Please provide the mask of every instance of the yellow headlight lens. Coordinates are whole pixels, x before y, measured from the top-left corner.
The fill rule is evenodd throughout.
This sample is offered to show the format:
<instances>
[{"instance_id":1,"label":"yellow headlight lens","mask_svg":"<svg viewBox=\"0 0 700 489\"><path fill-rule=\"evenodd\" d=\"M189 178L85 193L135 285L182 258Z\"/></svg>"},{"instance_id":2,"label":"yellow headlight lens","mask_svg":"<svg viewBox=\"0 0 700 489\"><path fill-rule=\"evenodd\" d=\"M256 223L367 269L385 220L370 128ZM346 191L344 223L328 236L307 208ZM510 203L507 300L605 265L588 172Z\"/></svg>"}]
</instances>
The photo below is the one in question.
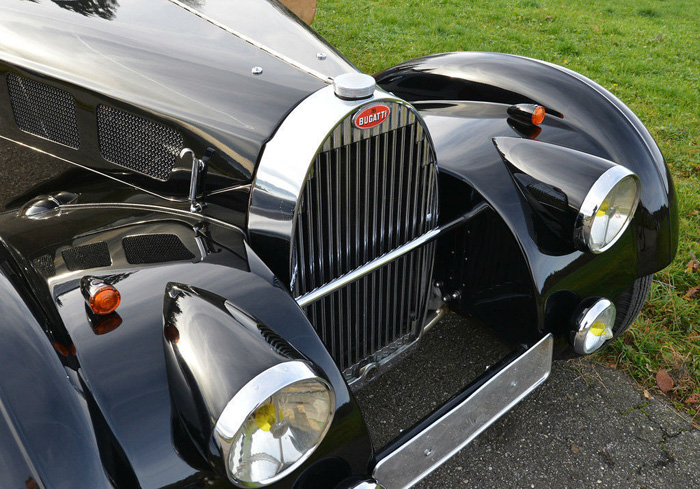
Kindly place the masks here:
<instances>
[{"instance_id":1,"label":"yellow headlight lens","mask_svg":"<svg viewBox=\"0 0 700 489\"><path fill-rule=\"evenodd\" d=\"M605 216L608 211L610 206L608 201L604 201L600 206L597 212L596 213L596 217L601 217Z\"/></svg>"},{"instance_id":2,"label":"yellow headlight lens","mask_svg":"<svg viewBox=\"0 0 700 489\"><path fill-rule=\"evenodd\" d=\"M590 330L591 334L598 337L603 336L608 328L606 324L601 321L597 321L591 326Z\"/></svg>"},{"instance_id":3,"label":"yellow headlight lens","mask_svg":"<svg viewBox=\"0 0 700 489\"><path fill-rule=\"evenodd\" d=\"M269 432L271 428L275 423L277 421L274 404L270 403L259 407L254 413L253 415L256 424L260 429L264 431Z\"/></svg>"}]
</instances>

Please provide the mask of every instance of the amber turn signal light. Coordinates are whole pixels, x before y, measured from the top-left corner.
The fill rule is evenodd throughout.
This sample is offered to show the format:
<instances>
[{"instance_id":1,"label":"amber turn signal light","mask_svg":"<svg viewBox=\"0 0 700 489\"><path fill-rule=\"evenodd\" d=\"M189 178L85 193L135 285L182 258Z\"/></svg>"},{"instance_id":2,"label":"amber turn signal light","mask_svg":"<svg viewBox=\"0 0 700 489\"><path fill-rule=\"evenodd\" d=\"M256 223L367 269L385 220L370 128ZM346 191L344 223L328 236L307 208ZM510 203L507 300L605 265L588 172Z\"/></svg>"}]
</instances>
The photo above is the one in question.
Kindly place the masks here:
<instances>
[{"instance_id":1,"label":"amber turn signal light","mask_svg":"<svg viewBox=\"0 0 700 489\"><path fill-rule=\"evenodd\" d=\"M120 294L116 288L110 285L104 285L91 295L88 302L91 309L95 314L102 315L106 315L115 311L119 306L121 299Z\"/></svg>"},{"instance_id":2,"label":"amber turn signal light","mask_svg":"<svg viewBox=\"0 0 700 489\"><path fill-rule=\"evenodd\" d=\"M542 106L537 105L534 110L531 118L532 124L537 125L541 124L544 120L545 116L545 108Z\"/></svg>"},{"instance_id":3,"label":"amber turn signal light","mask_svg":"<svg viewBox=\"0 0 700 489\"><path fill-rule=\"evenodd\" d=\"M546 113L545 109L543 106L535 104L517 104L510 106L507 110L508 116L513 120L522 124L535 125L535 126L541 124L544 120Z\"/></svg>"},{"instance_id":4,"label":"amber turn signal light","mask_svg":"<svg viewBox=\"0 0 700 489\"><path fill-rule=\"evenodd\" d=\"M119 292L114 286L107 284L101 279L97 277L86 276L81 279L81 291L91 311L95 314L102 316L110 314L116 310L120 306L121 297Z\"/></svg>"}]
</instances>

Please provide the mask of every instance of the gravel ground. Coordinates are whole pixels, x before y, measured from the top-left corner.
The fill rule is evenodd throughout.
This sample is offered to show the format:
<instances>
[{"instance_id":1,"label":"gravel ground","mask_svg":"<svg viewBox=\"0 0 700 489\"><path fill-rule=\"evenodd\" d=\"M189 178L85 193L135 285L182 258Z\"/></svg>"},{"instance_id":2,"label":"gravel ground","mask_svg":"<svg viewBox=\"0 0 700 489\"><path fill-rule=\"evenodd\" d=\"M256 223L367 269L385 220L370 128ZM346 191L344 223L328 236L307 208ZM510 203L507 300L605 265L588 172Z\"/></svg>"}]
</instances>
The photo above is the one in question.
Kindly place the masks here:
<instances>
[{"instance_id":1,"label":"gravel ground","mask_svg":"<svg viewBox=\"0 0 700 489\"><path fill-rule=\"evenodd\" d=\"M550 379L448 462L415 487L420 489L471 488L675 488L700 487L700 432L662 397L646 399L641 389L625 374L588 360L555 361ZM427 334L418 353L357 394L377 445L381 446L443 401L456 385L466 383L485 367L485 358L497 358L505 349L486 330L452 315ZM465 339L478 344L475 350L462 348ZM488 344L495 355L487 356L488 348Z\"/></svg>"}]
</instances>

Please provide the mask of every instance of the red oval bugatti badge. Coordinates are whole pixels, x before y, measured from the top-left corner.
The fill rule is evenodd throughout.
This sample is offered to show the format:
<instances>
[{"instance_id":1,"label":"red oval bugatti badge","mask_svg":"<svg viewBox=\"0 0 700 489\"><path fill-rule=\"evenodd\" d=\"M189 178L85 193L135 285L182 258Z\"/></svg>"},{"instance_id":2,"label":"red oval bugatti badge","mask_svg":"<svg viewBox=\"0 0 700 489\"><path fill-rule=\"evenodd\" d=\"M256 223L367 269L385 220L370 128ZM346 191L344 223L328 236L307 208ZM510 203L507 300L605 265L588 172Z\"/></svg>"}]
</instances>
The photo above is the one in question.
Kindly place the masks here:
<instances>
[{"instance_id":1,"label":"red oval bugatti badge","mask_svg":"<svg viewBox=\"0 0 700 489\"><path fill-rule=\"evenodd\" d=\"M353 120L354 126L359 129L368 129L377 126L386 120L390 114L390 109L387 105L381 104L377 104L365 108L354 115Z\"/></svg>"}]
</instances>

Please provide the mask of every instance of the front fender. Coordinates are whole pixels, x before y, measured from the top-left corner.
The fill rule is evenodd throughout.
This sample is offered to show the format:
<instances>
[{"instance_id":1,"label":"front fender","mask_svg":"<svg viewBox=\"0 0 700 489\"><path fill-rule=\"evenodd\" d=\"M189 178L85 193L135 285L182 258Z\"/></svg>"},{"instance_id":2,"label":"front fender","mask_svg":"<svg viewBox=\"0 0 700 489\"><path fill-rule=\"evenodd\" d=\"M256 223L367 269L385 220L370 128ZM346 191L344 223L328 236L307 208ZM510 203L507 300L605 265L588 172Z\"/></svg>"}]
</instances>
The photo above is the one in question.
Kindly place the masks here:
<instances>
[{"instance_id":1,"label":"front fender","mask_svg":"<svg viewBox=\"0 0 700 489\"><path fill-rule=\"evenodd\" d=\"M75 436L35 437L27 440L28 464L43 461L31 455L41 450L53 472L41 478L46 487L56 487L73 478L53 475L61 467L76 468L68 449L75 445L88 452L84 457L85 471L94 466L106 481L105 471L117 487L193 487L206 477L228 488L178 424L174 411L164 349L163 304L168 284L179 283L221 298L288 344L326 376L336 392L336 416L323 444L296 474L300 480L314 481L314 474L329 474L338 481L354 474L364 474L373 452L364 421L337 367L299 306L247 244L241 230L192 216L126 205L112 206L73 205L40 220L31 220L12 210L1 214L2 241L9 251L3 255L25 285L26 293L35 303L36 313L25 308L14 314L9 301L18 286L0 279L0 287L8 291L0 299L2 310L11 322L0 319L0 331L8 331L0 348L0 361L10 358L14 361L3 373L32 369L36 393L27 388L29 376L0 378L0 397L28 405L32 395L53 400L65 391L75 397L65 409L57 400L47 404L44 419L12 405L19 419L13 424L50 422L49 411L63 418L75 417ZM112 328L102 328L102 319L90 315L81 288L81 279L89 275L116 286L121 295L121 304L114 314L119 318ZM243 384L270 360L259 357L260 349L247 349L242 337L234 334L229 340L238 344L238 368L228 371L233 386ZM36 361L21 365L21 356L39 350ZM291 487L290 477L270 486L281 489ZM204 307L201 315L193 315L199 321L208 319ZM210 332L217 326L208 323L201 331ZM93 487L110 487L96 479ZM312 483L294 487L315 488ZM0 433L6 431L0 418Z\"/></svg>"},{"instance_id":2,"label":"front fender","mask_svg":"<svg viewBox=\"0 0 700 489\"><path fill-rule=\"evenodd\" d=\"M422 114L434 140L441 175L441 217L466 206L464 196L473 193L472 202L483 198L495 212L484 214L464 235L451 241L457 260L443 262L444 276L437 275L452 287L463 291L458 307L490 324L520 324L525 336L535 337L566 325L577 302L588 296L605 296L614 300L636 279L666 267L675 255L678 237L678 219L675 192L671 176L656 143L638 118L611 93L581 75L547 63L517 56L491 53L449 53L410 60L375 75L379 86L412 102ZM597 255L554 246L537 227L537 215L515 182L493 140L503 137L529 138L551 144L542 147L566 148L624 165L639 176L642 188L639 208L623 237L607 252ZM548 113L542 125L529 132L508 121L507 107L522 103L542 104ZM563 159L563 176L570 161Z\"/></svg>"},{"instance_id":3,"label":"front fender","mask_svg":"<svg viewBox=\"0 0 700 489\"><path fill-rule=\"evenodd\" d=\"M41 314L37 314L30 302L21 292L21 278L4 247L0 245L0 335L0 373L0 469L5 487L39 487L54 488L87 487L109 489L113 487L103 469L98 450L96 428L89 420L89 403L75 374L63 366L42 328Z\"/></svg>"},{"instance_id":4,"label":"front fender","mask_svg":"<svg viewBox=\"0 0 700 489\"><path fill-rule=\"evenodd\" d=\"M675 255L678 238L678 218L675 191L669 170L655 141L636 115L609 91L584 76L567 69L545 62L507 54L466 52L433 55L409 61L388 69L376 75L377 83L385 89L411 101L471 101L501 104L534 103L545 106L551 123L568 130L562 131L547 131L545 126L537 139L595 155L624 166L639 175L642 185L641 203L634 225L637 235L636 243L640 275L647 275L668 266ZM475 184L478 191L488 198L493 184L481 178L467 158L457 163L438 158L442 168L456 171L464 178ZM459 139L452 138L447 145L460 148L464 154L473 153L475 138L463 133ZM439 135L433 134L436 145L447 150ZM481 140L498 136L476 131Z\"/></svg>"}]
</instances>

